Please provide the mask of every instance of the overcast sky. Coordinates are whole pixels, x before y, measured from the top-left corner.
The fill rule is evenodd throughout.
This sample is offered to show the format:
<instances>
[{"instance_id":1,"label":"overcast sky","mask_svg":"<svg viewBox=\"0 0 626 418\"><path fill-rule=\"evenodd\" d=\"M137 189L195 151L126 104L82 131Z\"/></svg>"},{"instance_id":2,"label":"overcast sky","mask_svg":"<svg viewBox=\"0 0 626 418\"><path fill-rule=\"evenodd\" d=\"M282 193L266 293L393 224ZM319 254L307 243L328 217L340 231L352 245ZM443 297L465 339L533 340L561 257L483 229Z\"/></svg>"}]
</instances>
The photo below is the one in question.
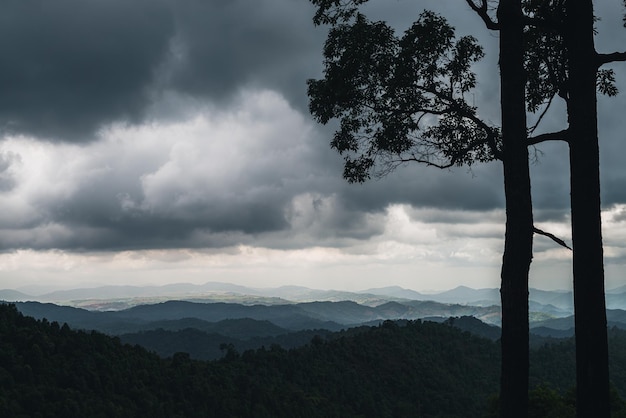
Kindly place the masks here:
<instances>
[{"instance_id":1,"label":"overcast sky","mask_svg":"<svg viewBox=\"0 0 626 418\"><path fill-rule=\"evenodd\" d=\"M221 281L259 287L286 285L355 290L394 285L419 290L449 289L460 284L472 287L498 287L504 228L502 172L499 162L446 171L418 166L404 166L385 178L362 185L348 185L342 178L342 158L328 147L333 128L316 125L307 110L306 79L322 77L322 46L328 29L312 25L313 7L305 0L1 0L0 13L0 288L71 287L111 284L152 284ZM599 99L607 288L626 284L626 165L623 161L626 149L626 64L614 65L622 96ZM426 7L446 15L460 35L474 35L481 40L487 55L476 67L480 81L474 97L483 119L498 122L497 33L490 33L462 0L373 0L367 10L371 19L387 19L402 31ZM561 144L540 145L532 168L536 226L570 240L567 147ZM543 237L536 237L531 286L546 289L571 289L571 254ZM597 46L600 53L625 49L626 31L621 25L622 0L596 1L599 16ZM542 125L545 131L566 127L562 106L557 106Z\"/></svg>"}]
</instances>

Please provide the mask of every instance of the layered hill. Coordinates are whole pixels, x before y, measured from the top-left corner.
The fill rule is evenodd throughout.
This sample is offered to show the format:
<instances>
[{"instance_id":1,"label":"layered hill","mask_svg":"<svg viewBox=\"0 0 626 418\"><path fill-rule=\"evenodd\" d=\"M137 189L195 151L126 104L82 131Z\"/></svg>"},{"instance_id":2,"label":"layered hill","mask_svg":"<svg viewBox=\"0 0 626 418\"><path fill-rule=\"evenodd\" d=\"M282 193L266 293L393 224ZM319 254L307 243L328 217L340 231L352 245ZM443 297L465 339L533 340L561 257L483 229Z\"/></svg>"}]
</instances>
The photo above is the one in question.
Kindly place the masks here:
<instances>
[{"instance_id":1,"label":"layered hill","mask_svg":"<svg viewBox=\"0 0 626 418\"><path fill-rule=\"evenodd\" d=\"M489 399L497 392L499 377L499 347L496 342L459 330L449 321L443 324L418 321L385 322L375 327L360 327L313 338L301 348L286 350L277 345L241 352L226 342L222 347L225 355L220 361L194 361L184 352L163 359L138 346L123 345L119 339L95 332L74 331L65 325L23 316L14 306L0 304L0 416L29 416L190 417L194 416L217 417L231 416L248 417L384 417L407 416L440 417L485 417L494 405ZM531 408L537 416L574 417L574 408L566 395L574 383L573 341L569 339L545 344L531 352ZM609 334L611 380L622 397L626 391L626 332L613 328ZM624 402L614 397L613 416L621 416L626 410Z\"/></svg>"},{"instance_id":2,"label":"layered hill","mask_svg":"<svg viewBox=\"0 0 626 418\"><path fill-rule=\"evenodd\" d=\"M55 416L74 417L97 416L124 417L148 416L161 417L227 417L305 417L410 416L417 411L424 417L448 416L481 417L487 412L490 397L498 388L498 346L489 340L475 337L447 325L407 321L400 326L389 321L378 327L368 327L342 332L329 339L318 336L299 349L285 350L276 345L264 349L240 353L226 343L225 356L221 361L199 362L182 353L163 359L137 346L124 345L117 339L95 332L78 332L54 322L36 320L22 315L11 305L0 306L0 416Z\"/></svg>"},{"instance_id":3,"label":"layered hill","mask_svg":"<svg viewBox=\"0 0 626 418\"><path fill-rule=\"evenodd\" d=\"M114 334L159 328L158 321L178 321L190 318L203 321L216 322L229 319L240 319L249 318L261 321L268 321L277 326L292 331L311 329L339 330L347 327L383 321L389 319L418 319L426 317L474 316L486 322L497 322L499 318L499 308L495 306L483 307L443 304L433 302L409 301L404 303L390 302L375 307L358 304L350 301L336 302L313 302L278 305L246 305L230 303L204 303L184 301L169 301L155 304L142 305L119 311L89 311L84 309L39 302L17 302L16 305L22 313L39 319L46 318L51 321L66 323L73 327L83 329L92 329Z\"/></svg>"},{"instance_id":4,"label":"layered hill","mask_svg":"<svg viewBox=\"0 0 626 418\"><path fill-rule=\"evenodd\" d=\"M117 335L160 330L175 332L190 328L209 334L217 334L242 340L254 337L269 337L262 332L264 325L258 323L259 333L251 334L252 326L241 330L242 335L234 336L205 324L219 322L228 319L249 319L269 322L286 333L314 329L334 331L363 324L376 324L384 320L431 318L440 321L452 317L472 316L488 324L500 325L499 294L498 289L473 289L462 286L444 292L425 294L395 286L352 292L310 289L297 286L286 286L270 289L256 289L224 283L210 282L202 285L188 284L175 284L163 286L107 286L98 288L57 291L33 297L14 290L0 290L0 300L18 301L19 310L37 318L46 318L82 329L93 329ZM571 292L531 289L529 300L531 330L536 336L561 338L573 335L573 301ZM607 290L607 300L609 325L626 328L626 306L626 288ZM191 318L205 323L190 323ZM165 326L158 321L172 321Z\"/></svg>"}]
</instances>

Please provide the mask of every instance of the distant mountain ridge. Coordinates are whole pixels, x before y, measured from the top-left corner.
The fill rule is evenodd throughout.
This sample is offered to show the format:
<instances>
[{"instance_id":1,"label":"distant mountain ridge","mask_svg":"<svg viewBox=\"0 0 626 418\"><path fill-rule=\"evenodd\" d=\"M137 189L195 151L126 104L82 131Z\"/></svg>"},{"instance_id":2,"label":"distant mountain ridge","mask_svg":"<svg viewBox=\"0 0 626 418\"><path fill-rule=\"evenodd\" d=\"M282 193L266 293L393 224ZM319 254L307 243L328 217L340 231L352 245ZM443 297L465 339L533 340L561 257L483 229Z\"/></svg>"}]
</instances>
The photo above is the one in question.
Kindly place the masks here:
<instances>
[{"instance_id":1,"label":"distant mountain ridge","mask_svg":"<svg viewBox=\"0 0 626 418\"><path fill-rule=\"evenodd\" d=\"M348 301L372 308L394 302L402 303L406 306L414 302L431 302L440 304L470 306L488 308L492 306L499 306L499 290L494 288L474 289L464 286L460 286L444 292L426 294L396 286L369 289L357 292L311 289L300 286L285 286L274 288L254 288L218 282L209 282L200 285L185 283L171 284L163 286L108 286L57 291L37 296L32 296L12 289L0 290L0 300L14 302L35 301L43 303L51 302L56 304L83 308L92 311L122 311L135 306L150 305L174 300L191 302L212 303L223 302L251 306L260 305L283 305L319 302L341 302ZM530 289L529 304L532 321L546 320L566 317L573 314L573 292ZM606 294L607 309L617 309L626 310L626 285L616 289L608 290ZM455 308L451 310L462 315L473 314ZM497 319L479 318L489 323L499 323Z\"/></svg>"},{"instance_id":2,"label":"distant mountain ridge","mask_svg":"<svg viewBox=\"0 0 626 418\"><path fill-rule=\"evenodd\" d=\"M219 348L223 344L231 344L242 350L251 349L278 344L287 348L300 346L307 343L315 334L325 334L362 326L376 326L387 320L397 321L416 320L443 322L492 340L499 338L500 310L497 305L483 306L465 305L403 299L391 301L375 306L362 305L352 301L331 302L325 301L263 305L259 304L253 305L219 302L178 301L174 300L153 304L140 305L118 311L92 311L80 308L37 302L15 302L16 307L22 314L51 322L66 323L74 329L95 330L118 336L125 342L142 345L163 355L172 355L178 351L193 352L196 357L206 359L219 358L222 353ZM565 338L573 336L573 316L561 317L535 313L531 318L531 343L540 344L553 338ZM607 315L610 327L626 328L626 310L608 310Z\"/></svg>"},{"instance_id":3,"label":"distant mountain ridge","mask_svg":"<svg viewBox=\"0 0 626 418\"><path fill-rule=\"evenodd\" d=\"M15 302L16 301L24 301L33 300L33 296L24 293L16 290L10 289L0 290L0 300Z\"/></svg>"},{"instance_id":4,"label":"distant mountain ridge","mask_svg":"<svg viewBox=\"0 0 626 418\"><path fill-rule=\"evenodd\" d=\"M473 316L487 323L497 324L499 320L499 310L498 306L484 307L444 304L428 301L390 302L374 307L359 304L351 301L333 302L310 302L279 305L247 305L220 302L214 303L203 303L184 301L168 301L161 303L137 306L124 310L103 312L39 302L16 302L17 309L24 314L39 319L43 318L61 323L67 323L74 328L93 329L112 334L116 334L156 328L154 322L165 321L177 321L192 318L203 321L216 322L226 320L250 318L259 321L268 321L275 325L288 330L321 329L336 330L389 319L417 319L428 317Z\"/></svg>"},{"instance_id":5,"label":"distant mountain ridge","mask_svg":"<svg viewBox=\"0 0 626 418\"><path fill-rule=\"evenodd\" d=\"M13 301L27 300L70 304L74 306L79 302L93 301L120 300L130 301L143 298L179 299L184 298L190 299L199 298L226 300L232 298L235 303L247 298L252 303L266 300L262 303L272 303L351 300L358 303L372 305L380 304L390 300L430 300L442 303L471 304L485 306L492 304L499 304L499 290L495 288L475 289L463 286L437 293L422 293L397 286L373 288L357 292L313 289L300 286L283 286L275 288L254 288L219 282L208 282L203 284L178 283L159 286L106 286L55 291L39 295L30 295L11 289L0 290L0 300ZM550 291L530 289L530 300L543 305L552 305L558 308L571 310L573 302L572 293L568 291ZM608 308L626 309L626 285L620 288L607 291L607 304L622 305Z\"/></svg>"}]
</instances>

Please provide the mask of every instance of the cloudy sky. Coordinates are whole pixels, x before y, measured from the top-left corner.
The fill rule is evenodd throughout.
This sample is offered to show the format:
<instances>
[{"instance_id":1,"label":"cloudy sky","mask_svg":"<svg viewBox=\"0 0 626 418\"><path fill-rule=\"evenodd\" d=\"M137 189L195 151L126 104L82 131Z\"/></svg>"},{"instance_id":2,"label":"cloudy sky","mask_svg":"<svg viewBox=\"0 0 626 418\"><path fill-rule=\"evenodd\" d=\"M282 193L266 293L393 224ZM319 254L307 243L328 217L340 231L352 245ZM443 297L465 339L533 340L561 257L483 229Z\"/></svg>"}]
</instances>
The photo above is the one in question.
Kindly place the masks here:
<instances>
[{"instance_id":1,"label":"cloudy sky","mask_svg":"<svg viewBox=\"0 0 626 418\"><path fill-rule=\"evenodd\" d=\"M395 285L418 290L447 289L461 284L474 287L498 287L504 228L501 164L495 163L445 171L419 166L404 166L385 178L362 185L348 185L342 178L342 158L328 147L333 128L316 125L307 111L306 79L322 77L321 50L328 28L312 26L313 6L302 0L1 0L0 15L0 287L25 289L125 284L222 281L264 288L289 284L316 288L359 289ZM626 148L626 64L616 65L618 84L625 95L599 100L607 287L626 285L626 164L622 163ZM462 0L373 0L367 10L372 19L387 19L401 31L426 7L447 16L459 34L479 37L487 56L476 68L480 84L474 95L483 119L498 122L497 34L488 32ZM570 240L567 148L561 144L543 144L538 148L532 168L536 226ZM571 254L543 237L536 237L531 286L548 289L570 289ZM621 26L622 0L604 0L596 4L600 17L597 47L603 53L625 48L626 30ZM543 130L565 128L563 108L556 107L546 120Z\"/></svg>"}]
</instances>

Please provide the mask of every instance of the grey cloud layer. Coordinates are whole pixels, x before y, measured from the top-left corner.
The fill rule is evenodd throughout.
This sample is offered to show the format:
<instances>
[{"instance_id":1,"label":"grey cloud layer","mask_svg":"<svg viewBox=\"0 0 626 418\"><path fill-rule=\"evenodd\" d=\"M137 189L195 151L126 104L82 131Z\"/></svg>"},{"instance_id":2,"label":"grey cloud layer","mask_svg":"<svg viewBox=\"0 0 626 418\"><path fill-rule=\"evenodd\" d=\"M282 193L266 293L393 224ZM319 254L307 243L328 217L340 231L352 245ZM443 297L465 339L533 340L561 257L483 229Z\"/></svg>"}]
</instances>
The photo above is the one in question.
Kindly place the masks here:
<instances>
[{"instance_id":1,"label":"grey cloud layer","mask_svg":"<svg viewBox=\"0 0 626 418\"><path fill-rule=\"evenodd\" d=\"M482 213L503 207L501 167L495 163L446 171L414 166L402 167L385 179L362 185L347 185L341 178L341 158L328 148L332 128L315 126L307 113L306 79L320 76L325 29L312 27L313 10L307 0L54 0L5 0L0 8L0 50L4 58L0 71L0 129L6 134L22 134L48 140L45 146L4 144L0 159L0 249L28 248L62 248L78 250L195 247L223 247L246 243L278 248L302 248L313 245L344 246L382 234L381 218L390 203L472 212L470 217L457 223L480 223ZM477 67L482 84L475 97L484 118L498 122L496 47L497 40L466 7L451 6L451 2L406 0L394 3L395 9L374 1L371 10L406 26L423 6L437 8L464 34L475 34L484 43L488 57ZM539 221L563 220L569 206L567 151L562 146L542 145L539 163L533 167L533 196ZM602 200L609 205L626 201L623 185L626 175L620 160L623 144L615 140L623 126L620 118L602 118L605 193ZM599 103L605 113L625 103L623 96ZM176 124L191 125L198 114L208 118L198 130L185 131ZM546 127L561 128L562 120L547 117ZM440 222L447 215L439 213L430 222Z\"/></svg>"},{"instance_id":2,"label":"grey cloud layer","mask_svg":"<svg viewBox=\"0 0 626 418\"><path fill-rule=\"evenodd\" d=\"M178 28L176 40L180 42L179 55L172 63L170 83L175 88L193 95L204 94L213 98L226 97L242 86L257 86L280 90L292 103L302 107L306 101L304 80L318 74L321 67L319 53L324 37L323 31L314 29L311 22L312 10L307 1L297 0L265 0L254 4L246 0L214 1L193 0L186 2L177 2L174 11Z\"/></svg>"},{"instance_id":3,"label":"grey cloud layer","mask_svg":"<svg viewBox=\"0 0 626 418\"><path fill-rule=\"evenodd\" d=\"M119 121L137 122L141 120L154 98L164 90L174 90L198 97L213 99L227 98L243 86L257 85L263 88L279 89L302 107L305 103L305 79L313 58L318 52L324 33L314 31L310 22L311 10L304 1L286 0L268 0L253 5L249 1L97 0L8 0L3 3L0 18L0 50L3 56L3 64L0 69L0 127L5 133L29 134L48 139L71 141L89 141L103 124ZM314 65L309 77L319 71L319 65Z\"/></svg>"},{"instance_id":4,"label":"grey cloud layer","mask_svg":"<svg viewBox=\"0 0 626 418\"><path fill-rule=\"evenodd\" d=\"M0 123L4 132L29 134L45 138L69 140L83 140L90 137L101 124L118 120L137 120L141 113L155 68L166 53L169 39L173 36L174 26L170 14L162 1L142 0L127 1L123 0L98 1L59 0L52 2L37 0L11 0L3 2L0 18L0 47L4 62L0 69L0 88L3 93L0 99Z\"/></svg>"}]
</instances>

